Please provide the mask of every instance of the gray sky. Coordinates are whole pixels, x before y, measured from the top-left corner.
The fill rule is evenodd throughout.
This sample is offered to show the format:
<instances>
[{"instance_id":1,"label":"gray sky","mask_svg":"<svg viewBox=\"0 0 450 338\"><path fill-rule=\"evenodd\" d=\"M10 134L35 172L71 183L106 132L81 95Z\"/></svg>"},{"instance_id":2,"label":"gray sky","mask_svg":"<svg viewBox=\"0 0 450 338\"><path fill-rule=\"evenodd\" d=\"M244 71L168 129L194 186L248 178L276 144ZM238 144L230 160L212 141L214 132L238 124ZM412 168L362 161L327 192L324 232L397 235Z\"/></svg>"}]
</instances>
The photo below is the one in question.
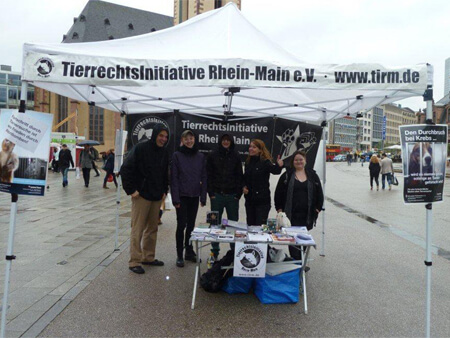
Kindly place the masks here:
<instances>
[{"instance_id":1,"label":"gray sky","mask_svg":"<svg viewBox=\"0 0 450 338\"><path fill-rule=\"evenodd\" d=\"M434 67L434 97L436 101L443 97L445 59L450 57L450 0L379 0L375 1L363 0L241 0L243 14L260 30L287 50L296 55L305 62L346 64L353 63L377 63L387 66L405 66L420 63L431 63ZM14 71L21 71L22 46L23 42L60 42L73 23L73 18L79 15L86 4L88 0L17 0L2 2L2 18L0 22L1 41L0 48L0 63L13 66ZM173 16L173 0L110 0L110 2ZM398 102L415 110L425 107L421 97Z\"/></svg>"}]
</instances>

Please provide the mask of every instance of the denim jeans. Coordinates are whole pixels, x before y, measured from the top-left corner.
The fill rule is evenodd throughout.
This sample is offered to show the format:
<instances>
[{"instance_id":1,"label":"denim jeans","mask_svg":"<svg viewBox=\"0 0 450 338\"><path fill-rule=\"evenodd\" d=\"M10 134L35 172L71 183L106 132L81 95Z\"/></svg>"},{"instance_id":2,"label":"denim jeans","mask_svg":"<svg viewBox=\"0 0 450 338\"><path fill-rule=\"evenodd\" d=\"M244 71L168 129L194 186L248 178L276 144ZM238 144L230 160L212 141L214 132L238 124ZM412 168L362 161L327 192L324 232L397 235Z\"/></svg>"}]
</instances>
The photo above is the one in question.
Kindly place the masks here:
<instances>
[{"instance_id":1,"label":"denim jeans","mask_svg":"<svg viewBox=\"0 0 450 338\"><path fill-rule=\"evenodd\" d=\"M390 173L386 173L388 174L382 174L382 189L385 189L385 179L387 178L388 185L391 186L392 182L392 174Z\"/></svg>"},{"instance_id":2,"label":"denim jeans","mask_svg":"<svg viewBox=\"0 0 450 338\"><path fill-rule=\"evenodd\" d=\"M68 174L69 168L61 168L61 172L63 177L63 183L66 184L68 183Z\"/></svg>"}]
</instances>

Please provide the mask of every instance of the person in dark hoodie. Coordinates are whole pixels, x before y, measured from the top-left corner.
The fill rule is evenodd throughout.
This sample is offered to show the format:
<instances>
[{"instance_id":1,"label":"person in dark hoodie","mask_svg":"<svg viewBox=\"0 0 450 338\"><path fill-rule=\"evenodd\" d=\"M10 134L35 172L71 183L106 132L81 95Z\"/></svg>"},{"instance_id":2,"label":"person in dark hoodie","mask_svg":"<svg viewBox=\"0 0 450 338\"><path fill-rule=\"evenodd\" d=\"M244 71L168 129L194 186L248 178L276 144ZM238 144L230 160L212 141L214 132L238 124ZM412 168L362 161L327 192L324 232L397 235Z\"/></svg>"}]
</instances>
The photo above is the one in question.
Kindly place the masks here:
<instances>
[{"instance_id":1,"label":"person in dark hoodie","mask_svg":"<svg viewBox=\"0 0 450 338\"><path fill-rule=\"evenodd\" d=\"M197 260L196 254L189 242L192 231L194 227L199 205L199 198L202 207L206 204L207 182L206 163L204 154L199 152L195 140L195 134L190 130L185 130L181 135L182 146L173 155L171 169L171 191L173 203L176 209L177 217L176 244L177 256L176 264L179 268L184 266L183 251L185 248L185 254L184 259L194 262Z\"/></svg>"},{"instance_id":2,"label":"person in dark hoodie","mask_svg":"<svg viewBox=\"0 0 450 338\"><path fill-rule=\"evenodd\" d=\"M271 206L270 185L269 180L271 174L280 174L284 164L278 155L276 164L272 163L272 158L263 141L258 139L251 140L249 148L249 155L246 161L245 167L243 192L246 200L245 204L247 217L247 224L252 226L265 224L267 220Z\"/></svg>"},{"instance_id":3,"label":"person in dark hoodie","mask_svg":"<svg viewBox=\"0 0 450 338\"><path fill-rule=\"evenodd\" d=\"M232 136L228 134L223 134L220 138L218 149L209 155L207 161L207 181L208 193L211 203L211 210L219 212L219 222L221 219L225 208L228 220L238 221L239 217L239 200L242 194L243 182L243 176L242 163L238 153L235 149L234 141ZM216 259L220 250L219 243L212 243L212 251Z\"/></svg>"},{"instance_id":4,"label":"person in dark hoodie","mask_svg":"<svg viewBox=\"0 0 450 338\"><path fill-rule=\"evenodd\" d=\"M276 188L275 195L275 207L278 212L285 212L290 221L293 226L305 226L309 231L315 226L318 215L322 209L324 198L323 192L320 180L315 171L306 167L306 153L298 149L292 156L290 169L281 175ZM297 249L289 246L289 251L292 257L296 259L301 259L301 252Z\"/></svg>"},{"instance_id":5,"label":"person in dark hoodie","mask_svg":"<svg viewBox=\"0 0 450 338\"><path fill-rule=\"evenodd\" d=\"M169 173L169 154L165 147L169 138L169 130L162 124L159 123L154 126L151 139L140 143L133 147L121 168L120 173L124 190L132 199L130 249L129 269L133 272L139 274L146 273L141 265L162 266L163 262L155 259L155 253L157 237L159 213L160 207L168 191Z\"/></svg>"}]
</instances>

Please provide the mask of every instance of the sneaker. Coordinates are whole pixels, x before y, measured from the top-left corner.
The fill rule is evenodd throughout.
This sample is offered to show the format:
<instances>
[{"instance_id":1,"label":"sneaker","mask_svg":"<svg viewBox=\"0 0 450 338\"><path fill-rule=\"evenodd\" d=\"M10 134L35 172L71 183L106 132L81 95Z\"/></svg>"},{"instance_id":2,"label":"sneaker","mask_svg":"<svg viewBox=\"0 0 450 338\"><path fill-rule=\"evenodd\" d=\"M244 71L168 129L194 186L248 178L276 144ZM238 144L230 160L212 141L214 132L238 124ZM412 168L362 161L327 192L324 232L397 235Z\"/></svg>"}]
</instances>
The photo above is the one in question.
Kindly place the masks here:
<instances>
[{"instance_id":1,"label":"sneaker","mask_svg":"<svg viewBox=\"0 0 450 338\"><path fill-rule=\"evenodd\" d=\"M180 258L179 256L176 261L176 266L179 267L184 267L184 261L182 257Z\"/></svg>"}]
</instances>

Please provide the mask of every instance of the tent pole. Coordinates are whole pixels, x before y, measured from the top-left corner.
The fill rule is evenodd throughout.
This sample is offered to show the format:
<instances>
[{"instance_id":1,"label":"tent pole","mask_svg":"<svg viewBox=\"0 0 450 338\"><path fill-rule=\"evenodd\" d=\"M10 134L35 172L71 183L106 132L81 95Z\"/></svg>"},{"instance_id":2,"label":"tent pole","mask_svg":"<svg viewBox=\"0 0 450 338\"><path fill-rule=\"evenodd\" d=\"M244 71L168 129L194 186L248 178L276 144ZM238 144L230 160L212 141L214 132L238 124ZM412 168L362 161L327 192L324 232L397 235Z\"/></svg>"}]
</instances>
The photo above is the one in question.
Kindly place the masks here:
<instances>
[{"instance_id":1,"label":"tent pole","mask_svg":"<svg viewBox=\"0 0 450 338\"><path fill-rule=\"evenodd\" d=\"M123 161L122 145L124 141L123 136L124 125L126 113L126 98L123 98L122 110L120 114L121 118L118 149L116 149L116 153L119 152L118 160L119 162L117 167L119 171ZM116 215L115 238L115 247L114 251L119 251L119 245L118 241L119 231L119 218L121 198L121 187L122 187L120 174L117 178L117 183L118 185L116 193Z\"/></svg>"},{"instance_id":2,"label":"tent pole","mask_svg":"<svg viewBox=\"0 0 450 338\"><path fill-rule=\"evenodd\" d=\"M0 337L5 337L6 325L6 321L8 306L9 286L10 282L10 274L12 266L12 261L17 257L13 255L14 240L15 230L17 211L17 207L18 195L12 192L11 197L10 224L9 228L8 245L5 259L6 259L5 275L3 296L1 314ZM21 85L21 95L20 100L19 113L25 113L27 96L28 84L26 81L23 81Z\"/></svg>"},{"instance_id":3,"label":"tent pole","mask_svg":"<svg viewBox=\"0 0 450 338\"><path fill-rule=\"evenodd\" d=\"M323 190L324 200L322 210L322 239L320 256L325 256L325 205L326 201L325 197L326 179L326 127L327 125L326 110L323 110L323 120L321 125L323 129L322 130L323 150L322 148L323 156Z\"/></svg>"},{"instance_id":4,"label":"tent pole","mask_svg":"<svg viewBox=\"0 0 450 338\"><path fill-rule=\"evenodd\" d=\"M425 204L426 210L426 257L425 261L426 271L426 337L430 337L430 325L431 303L431 270L432 266L431 243L431 234L433 222L432 213L432 203ZM432 119L433 115L432 108L433 110L433 95L432 86L428 86L428 87L424 95L424 99L427 105L426 112L426 124L434 124Z\"/></svg>"}]
</instances>

